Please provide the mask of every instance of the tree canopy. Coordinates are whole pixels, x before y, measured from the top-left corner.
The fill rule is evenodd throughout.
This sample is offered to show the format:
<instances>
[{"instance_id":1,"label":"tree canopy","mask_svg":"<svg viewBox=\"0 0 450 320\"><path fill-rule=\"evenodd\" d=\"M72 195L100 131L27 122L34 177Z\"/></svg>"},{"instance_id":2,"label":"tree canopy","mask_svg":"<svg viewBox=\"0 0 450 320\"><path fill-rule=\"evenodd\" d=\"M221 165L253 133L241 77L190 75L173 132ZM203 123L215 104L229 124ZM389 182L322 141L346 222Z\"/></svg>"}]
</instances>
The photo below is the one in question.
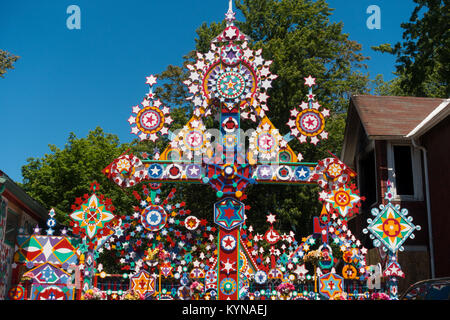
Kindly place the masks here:
<instances>
[{"instance_id":1,"label":"tree canopy","mask_svg":"<svg viewBox=\"0 0 450 320\"><path fill-rule=\"evenodd\" d=\"M393 45L389 44L383 44L372 48L378 51L392 54L397 56L396 63L396 73L397 77L388 83L383 82L381 78L377 79L379 94L396 95L407 95L425 97L450 97L450 91L450 8L450 3L445 0L413 0L417 5L413 11L409 21L400 25L404 29L403 42L399 42Z\"/></svg>"},{"instance_id":2,"label":"tree canopy","mask_svg":"<svg viewBox=\"0 0 450 320\"><path fill-rule=\"evenodd\" d=\"M104 133L102 128L98 127L88 133L87 137L78 139L74 133L70 133L68 140L63 149L61 149L54 145L49 145L50 153L45 154L42 158L27 158L27 164L22 167L23 182L22 186L25 191L48 208L54 208L56 212L56 218L60 223L67 224L69 219L68 215L73 211L71 207L75 200L83 195L92 193L90 186L93 181L97 181L101 187L99 192L110 198L116 208L115 214L125 214L131 212L133 204L131 193L123 190L107 179L102 170L115 158L131 147L127 144L121 144L116 135Z\"/></svg>"},{"instance_id":3,"label":"tree canopy","mask_svg":"<svg viewBox=\"0 0 450 320\"><path fill-rule=\"evenodd\" d=\"M3 50L0 49L0 77L3 78L8 69L14 69L14 62L16 62L19 58L20 57L13 54L12 54L7 51Z\"/></svg>"}]
</instances>

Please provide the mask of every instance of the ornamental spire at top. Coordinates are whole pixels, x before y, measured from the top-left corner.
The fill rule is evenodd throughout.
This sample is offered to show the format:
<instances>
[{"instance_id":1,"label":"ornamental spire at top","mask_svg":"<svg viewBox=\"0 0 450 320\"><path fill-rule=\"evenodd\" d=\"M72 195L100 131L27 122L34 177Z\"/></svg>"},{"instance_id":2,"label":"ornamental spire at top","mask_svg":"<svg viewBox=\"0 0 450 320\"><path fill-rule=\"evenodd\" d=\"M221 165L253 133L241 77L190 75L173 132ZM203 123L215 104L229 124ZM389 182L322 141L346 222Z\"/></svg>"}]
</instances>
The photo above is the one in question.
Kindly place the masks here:
<instances>
[{"instance_id":1,"label":"ornamental spire at top","mask_svg":"<svg viewBox=\"0 0 450 320\"><path fill-rule=\"evenodd\" d=\"M232 26L235 19L235 12L233 12L233 8L232 3L233 0L229 0L229 8L226 14L225 15L225 19L227 22L227 26Z\"/></svg>"}]
</instances>

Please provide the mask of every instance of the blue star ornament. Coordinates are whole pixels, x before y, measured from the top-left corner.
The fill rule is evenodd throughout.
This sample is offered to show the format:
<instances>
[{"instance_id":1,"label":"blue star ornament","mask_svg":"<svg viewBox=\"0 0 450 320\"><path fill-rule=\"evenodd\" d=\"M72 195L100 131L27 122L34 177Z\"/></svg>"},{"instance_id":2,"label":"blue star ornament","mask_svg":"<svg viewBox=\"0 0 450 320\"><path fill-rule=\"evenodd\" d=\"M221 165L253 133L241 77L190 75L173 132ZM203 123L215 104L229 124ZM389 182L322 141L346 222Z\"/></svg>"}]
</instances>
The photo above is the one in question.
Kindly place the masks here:
<instances>
[{"instance_id":1,"label":"blue star ornament","mask_svg":"<svg viewBox=\"0 0 450 320\"><path fill-rule=\"evenodd\" d=\"M243 224L245 216L245 207L243 203L236 200L232 198L226 198L214 204L214 220L216 224L223 228L227 230L231 230L240 225Z\"/></svg>"}]
</instances>

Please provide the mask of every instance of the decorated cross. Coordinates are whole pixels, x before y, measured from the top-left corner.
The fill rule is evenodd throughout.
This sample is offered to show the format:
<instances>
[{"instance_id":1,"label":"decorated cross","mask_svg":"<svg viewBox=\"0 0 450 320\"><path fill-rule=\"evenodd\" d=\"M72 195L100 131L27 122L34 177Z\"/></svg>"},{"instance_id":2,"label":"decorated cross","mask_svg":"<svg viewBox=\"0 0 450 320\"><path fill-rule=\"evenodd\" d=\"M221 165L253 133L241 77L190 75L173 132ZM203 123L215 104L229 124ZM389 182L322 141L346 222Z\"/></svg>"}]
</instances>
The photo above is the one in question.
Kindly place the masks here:
<instances>
[{"instance_id":1,"label":"decorated cross","mask_svg":"<svg viewBox=\"0 0 450 320\"><path fill-rule=\"evenodd\" d=\"M288 144L293 139L316 145L319 141L328 137L325 127L325 120L329 115L329 111L321 106L312 91L316 79L311 76L305 77L305 85L309 87L307 100L291 110L288 125L291 132L283 136L265 114L270 110L267 104L272 81L278 77L270 72L271 61L264 61L261 50L253 51L249 46L249 38L234 25L235 15L230 1L229 9L225 16L228 25L211 43L210 50L205 54L197 53L196 63L187 66L190 72L189 78L184 81L190 94L187 100L194 105L193 116L182 129L172 132L168 128L172 121L169 108L163 105L152 91L157 79L152 75L146 78L151 89L140 105L132 107L132 114L128 120L131 126L131 133L136 134L140 140L156 141L160 136L167 136L171 142L161 154L157 153L151 159L147 154L140 158L132 154L123 154L106 167L102 172L121 187L131 187L140 183L170 183L183 182L208 184L215 190L218 200L214 205L214 221L218 227L218 261L216 265L216 277L219 299L237 300L240 277L241 227L246 219L244 199L244 193L249 184L289 184L294 185L317 184L324 190L320 195L330 212L334 210L345 219L357 210L360 198L354 188L347 187L347 183L356 174L334 156L318 162L301 162L304 156L295 153ZM212 144L213 133L206 129L203 119L216 114L220 120L220 133ZM145 222L150 228L158 223L161 214L154 210L148 212ZM244 133L240 125L241 119L247 119L258 124L256 130ZM268 241L278 241L277 234L272 230L267 236ZM245 146L245 137L249 137L249 147Z\"/></svg>"}]
</instances>

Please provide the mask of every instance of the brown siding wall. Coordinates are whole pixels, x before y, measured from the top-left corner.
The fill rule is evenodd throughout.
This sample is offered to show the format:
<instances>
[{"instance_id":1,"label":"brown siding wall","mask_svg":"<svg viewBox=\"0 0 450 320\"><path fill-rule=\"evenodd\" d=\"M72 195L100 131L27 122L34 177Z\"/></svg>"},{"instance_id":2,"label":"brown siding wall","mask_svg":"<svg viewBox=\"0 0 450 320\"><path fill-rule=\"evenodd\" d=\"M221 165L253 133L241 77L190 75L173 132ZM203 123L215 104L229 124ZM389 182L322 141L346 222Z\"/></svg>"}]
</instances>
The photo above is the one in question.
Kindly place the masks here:
<instances>
[{"instance_id":1,"label":"brown siding wall","mask_svg":"<svg viewBox=\"0 0 450 320\"><path fill-rule=\"evenodd\" d=\"M427 149L428 159L428 166L432 223L433 239L436 277L450 276L450 257L449 253L450 239L450 211L448 202L450 194L450 115L446 118L428 132L422 138L422 145Z\"/></svg>"}]
</instances>

